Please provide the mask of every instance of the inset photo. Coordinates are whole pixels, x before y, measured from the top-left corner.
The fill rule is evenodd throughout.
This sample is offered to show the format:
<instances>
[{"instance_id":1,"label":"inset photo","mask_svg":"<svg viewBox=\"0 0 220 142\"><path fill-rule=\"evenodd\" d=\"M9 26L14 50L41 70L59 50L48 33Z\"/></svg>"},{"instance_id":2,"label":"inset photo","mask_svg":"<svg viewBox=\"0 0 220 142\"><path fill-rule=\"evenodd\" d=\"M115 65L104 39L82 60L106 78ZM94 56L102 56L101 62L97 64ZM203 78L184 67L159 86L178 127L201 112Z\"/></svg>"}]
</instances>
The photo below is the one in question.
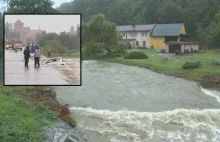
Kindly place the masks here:
<instances>
[{"instance_id":1,"label":"inset photo","mask_svg":"<svg viewBox=\"0 0 220 142\"><path fill-rule=\"evenodd\" d=\"M28 86L28 85L35 86L35 85L39 86L43 85L54 86L65 86L69 85L74 86L81 86L81 40L80 36L81 32L81 14L60 14L56 15L46 14L38 15L40 14L31 14L27 15L15 14L4 14L4 46L5 50L4 55L4 86L19 86L23 85Z\"/></svg>"}]
</instances>

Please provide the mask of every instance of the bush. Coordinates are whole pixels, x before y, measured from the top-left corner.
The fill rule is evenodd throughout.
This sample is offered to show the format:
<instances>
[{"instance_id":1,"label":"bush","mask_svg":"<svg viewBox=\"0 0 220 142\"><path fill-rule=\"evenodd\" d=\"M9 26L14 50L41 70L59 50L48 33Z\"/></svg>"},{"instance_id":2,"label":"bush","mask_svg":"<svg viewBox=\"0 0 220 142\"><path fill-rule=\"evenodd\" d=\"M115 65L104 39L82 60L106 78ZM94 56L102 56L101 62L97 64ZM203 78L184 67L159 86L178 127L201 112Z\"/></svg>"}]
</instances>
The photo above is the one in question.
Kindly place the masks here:
<instances>
[{"instance_id":1,"label":"bush","mask_svg":"<svg viewBox=\"0 0 220 142\"><path fill-rule=\"evenodd\" d=\"M180 51L179 50L175 50L175 54L178 55L180 55Z\"/></svg>"},{"instance_id":2,"label":"bush","mask_svg":"<svg viewBox=\"0 0 220 142\"><path fill-rule=\"evenodd\" d=\"M122 44L125 46L125 49L132 49L132 47L131 43L127 42L129 43Z\"/></svg>"},{"instance_id":3,"label":"bush","mask_svg":"<svg viewBox=\"0 0 220 142\"><path fill-rule=\"evenodd\" d=\"M201 67L202 63L201 65L201 61L197 61L199 62L187 62L183 65L182 66L183 69L193 69Z\"/></svg>"},{"instance_id":4,"label":"bush","mask_svg":"<svg viewBox=\"0 0 220 142\"><path fill-rule=\"evenodd\" d=\"M137 49L146 49L146 47L137 47Z\"/></svg>"},{"instance_id":5,"label":"bush","mask_svg":"<svg viewBox=\"0 0 220 142\"><path fill-rule=\"evenodd\" d=\"M144 53L136 51L134 51L129 53L125 56L125 59L146 59L149 57Z\"/></svg>"},{"instance_id":6,"label":"bush","mask_svg":"<svg viewBox=\"0 0 220 142\"><path fill-rule=\"evenodd\" d=\"M154 49L154 47L155 46L151 45L150 49Z\"/></svg>"},{"instance_id":7,"label":"bush","mask_svg":"<svg viewBox=\"0 0 220 142\"><path fill-rule=\"evenodd\" d=\"M115 54L116 53L124 54L126 52L125 48L126 50L127 46L123 44L118 44L115 50Z\"/></svg>"},{"instance_id":8,"label":"bush","mask_svg":"<svg viewBox=\"0 0 220 142\"><path fill-rule=\"evenodd\" d=\"M124 53L110 52L109 52L104 56L108 58L122 57L124 54Z\"/></svg>"}]
</instances>

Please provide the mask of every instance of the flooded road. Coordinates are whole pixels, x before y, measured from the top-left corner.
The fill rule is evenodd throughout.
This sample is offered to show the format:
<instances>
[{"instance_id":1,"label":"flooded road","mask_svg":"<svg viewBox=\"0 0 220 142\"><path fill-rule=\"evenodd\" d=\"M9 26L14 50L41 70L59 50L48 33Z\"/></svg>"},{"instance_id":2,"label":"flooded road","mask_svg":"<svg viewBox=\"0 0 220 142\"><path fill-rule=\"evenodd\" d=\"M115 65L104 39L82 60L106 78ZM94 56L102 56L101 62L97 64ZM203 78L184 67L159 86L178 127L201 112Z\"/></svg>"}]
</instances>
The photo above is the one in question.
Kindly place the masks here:
<instances>
[{"instance_id":1,"label":"flooded road","mask_svg":"<svg viewBox=\"0 0 220 142\"><path fill-rule=\"evenodd\" d=\"M168 142L172 141L175 142L187 141L191 142L198 141L220 141L220 93L216 91L208 90L200 87L197 83L156 73L146 69L118 64L98 61L84 61L82 65L82 86L68 87L55 87L59 101L64 104L66 103L70 104L71 110L78 120L80 127L85 130L91 142Z\"/></svg>"},{"instance_id":2,"label":"flooded road","mask_svg":"<svg viewBox=\"0 0 220 142\"><path fill-rule=\"evenodd\" d=\"M5 53L5 85L68 85L68 83L69 82L65 81L65 78L60 72L53 68L49 66L40 66L40 68L36 67L35 69L34 65L34 61L32 60L29 61L29 66L28 68L24 67L24 60L23 51L19 51L16 53L11 50L6 50Z\"/></svg>"}]
</instances>

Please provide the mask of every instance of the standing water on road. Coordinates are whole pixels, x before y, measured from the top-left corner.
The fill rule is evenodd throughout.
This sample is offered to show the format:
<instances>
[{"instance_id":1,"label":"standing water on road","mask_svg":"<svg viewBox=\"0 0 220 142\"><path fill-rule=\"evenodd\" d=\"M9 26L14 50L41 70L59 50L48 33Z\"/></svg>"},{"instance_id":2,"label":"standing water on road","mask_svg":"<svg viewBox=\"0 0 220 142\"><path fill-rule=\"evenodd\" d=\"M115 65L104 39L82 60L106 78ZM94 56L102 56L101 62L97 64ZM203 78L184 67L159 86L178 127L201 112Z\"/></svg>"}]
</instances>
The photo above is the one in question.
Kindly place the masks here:
<instances>
[{"instance_id":1,"label":"standing water on road","mask_svg":"<svg viewBox=\"0 0 220 142\"><path fill-rule=\"evenodd\" d=\"M55 87L58 99L62 103L68 103L73 114L77 119L80 127L85 130L91 142L145 142L184 141L220 141L220 93L215 91L208 90L200 87L197 83L156 73L146 69L113 63L98 61L84 61L82 65L82 86L78 87Z\"/></svg>"}]
</instances>

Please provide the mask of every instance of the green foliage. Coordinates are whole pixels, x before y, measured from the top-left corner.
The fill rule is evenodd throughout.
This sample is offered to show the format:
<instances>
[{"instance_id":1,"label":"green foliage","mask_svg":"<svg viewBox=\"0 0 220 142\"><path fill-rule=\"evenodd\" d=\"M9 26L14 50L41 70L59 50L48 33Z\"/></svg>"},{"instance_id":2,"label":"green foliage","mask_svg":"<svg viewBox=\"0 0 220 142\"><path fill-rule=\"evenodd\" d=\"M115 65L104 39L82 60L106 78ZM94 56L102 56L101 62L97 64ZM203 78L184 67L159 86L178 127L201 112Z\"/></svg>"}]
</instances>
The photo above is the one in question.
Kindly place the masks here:
<instances>
[{"instance_id":1,"label":"green foliage","mask_svg":"<svg viewBox=\"0 0 220 142\"><path fill-rule=\"evenodd\" d=\"M126 43L127 49L132 49L132 47L131 43L127 43L127 45Z\"/></svg>"},{"instance_id":2,"label":"green foliage","mask_svg":"<svg viewBox=\"0 0 220 142\"><path fill-rule=\"evenodd\" d=\"M40 115L43 117L51 121L55 121L58 120L59 113L57 112L51 111L51 110L48 106L41 102L40 103L40 107L43 111L44 112Z\"/></svg>"},{"instance_id":3,"label":"green foliage","mask_svg":"<svg viewBox=\"0 0 220 142\"><path fill-rule=\"evenodd\" d=\"M206 30L207 32L207 41L210 46L212 46L220 48L220 41L219 43L220 39L220 11L217 12L215 16Z\"/></svg>"},{"instance_id":4,"label":"green foliage","mask_svg":"<svg viewBox=\"0 0 220 142\"><path fill-rule=\"evenodd\" d=\"M71 124L75 127L77 127L78 123L77 125L77 121L76 118L71 115L69 115L69 116L72 121L72 123Z\"/></svg>"},{"instance_id":5,"label":"green foliage","mask_svg":"<svg viewBox=\"0 0 220 142\"><path fill-rule=\"evenodd\" d=\"M118 44L115 49L114 52L117 53L121 54L125 54L126 52L127 45L122 44Z\"/></svg>"},{"instance_id":6,"label":"green foliage","mask_svg":"<svg viewBox=\"0 0 220 142\"><path fill-rule=\"evenodd\" d=\"M154 47L155 46L151 45L150 49L154 49Z\"/></svg>"},{"instance_id":7,"label":"green foliage","mask_svg":"<svg viewBox=\"0 0 220 142\"><path fill-rule=\"evenodd\" d=\"M17 1L19 0L9 0L8 7L9 5L8 11L7 9L7 13L57 13L59 12L52 7L54 3L50 0L21 0Z\"/></svg>"},{"instance_id":8,"label":"green foliage","mask_svg":"<svg viewBox=\"0 0 220 142\"><path fill-rule=\"evenodd\" d=\"M65 3L57 9L61 12L75 12L82 13L83 17L83 21L88 22L91 17L96 14L100 12L104 14L107 20L114 22L118 25L138 24L167 23L184 23L186 28L187 34L191 36L196 40L200 41L202 45L206 44L206 39L211 44L218 43L217 37L219 29L217 25L220 25L212 19L215 17L218 18L218 16L215 16L220 8L220 0L158 0L140 0L136 1L130 0L88 0L75 0L69 3ZM216 33L214 32L216 29ZM208 32L208 38L207 34Z\"/></svg>"},{"instance_id":9,"label":"green foliage","mask_svg":"<svg viewBox=\"0 0 220 142\"><path fill-rule=\"evenodd\" d=\"M111 51L117 50L118 34L117 36L116 28L115 24L111 22L105 20L104 15L99 13L91 18L91 20L87 23L83 25L82 31L82 35L83 39L82 38L84 49L83 47L83 52L87 52L82 55L92 57L96 56L97 53L101 53L103 50L107 50L109 52L113 52Z\"/></svg>"},{"instance_id":10,"label":"green foliage","mask_svg":"<svg viewBox=\"0 0 220 142\"><path fill-rule=\"evenodd\" d=\"M136 47L139 49L146 49L146 47Z\"/></svg>"},{"instance_id":11,"label":"green foliage","mask_svg":"<svg viewBox=\"0 0 220 142\"><path fill-rule=\"evenodd\" d=\"M41 48L41 52L45 55L47 55L49 49L52 53L57 53L61 55L65 53L67 49L64 47L63 46L59 41L55 40L50 40L46 41L44 46Z\"/></svg>"},{"instance_id":12,"label":"green foliage","mask_svg":"<svg viewBox=\"0 0 220 142\"><path fill-rule=\"evenodd\" d=\"M162 57L162 59L161 57L162 63L166 63L170 60L166 57Z\"/></svg>"},{"instance_id":13,"label":"green foliage","mask_svg":"<svg viewBox=\"0 0 220 142\"><path fill-rule=\"evenodd\" d=\"M125 55L122 53L113 52L108 52L105 56L106 58L110 58L121 57Z\"/></svg>"},{"instance_id":14,"label":"green foliage","mask_svg":"<svg viewBox=\"0 0 220 142\"><path fill-rule=\"evenodd\" d=\"M196 61L198 62L187 62L184 64L182 66L183 69L193 69L201 67L202 65L201 61Z\"/></svg>"},{"instance_id":15,"label":"green foliage","mask_svg":"<svg viewBox=\"0 0 220 142\"><path fill-rule=\"evenodd\" d=\"M148 57L145 53L137 51L133 51L129 53L125 56L125 59L147 59Z\"/></svg>"},{"instance_id":16,"label":"green foliage","mask_svg":"<svg viewBox=\"0 0 220 142\"><path fill-rule=\"evenodd\" d=\"M41 119L38 113L35 112L33 107L27 102L20 98L16 98L11 96L6 96L2 91L0 94L0 108L1 106L0 115L0 141L3 142L10 142L14 141L19 142L31 142L29 141L35 142L39 142L43 141L45 137L43 133L41 131L42 126L45 126L47 122Z\"/></svg>"},{"instance_id":17,"label":"green foliage","mask_svg":"<svg viewBox=\"0 0 220 142\"><path fill-rule=\"evenodd\" d=\"M175 54L178 55L182 54L181 53L179 50L175 50Z\"/></svg>"},{"instance_id":18,"label":"green foliage","mask_svg":"<svg viewBox=\"0 0 220 142\"><path fill-rule=\"evenodd\" d=\"M4 39L3 41L3 16L1 12L0 13L0 60L3 56L3 46L2 48L3 43Z\"/></svg>"}]
</instances>

